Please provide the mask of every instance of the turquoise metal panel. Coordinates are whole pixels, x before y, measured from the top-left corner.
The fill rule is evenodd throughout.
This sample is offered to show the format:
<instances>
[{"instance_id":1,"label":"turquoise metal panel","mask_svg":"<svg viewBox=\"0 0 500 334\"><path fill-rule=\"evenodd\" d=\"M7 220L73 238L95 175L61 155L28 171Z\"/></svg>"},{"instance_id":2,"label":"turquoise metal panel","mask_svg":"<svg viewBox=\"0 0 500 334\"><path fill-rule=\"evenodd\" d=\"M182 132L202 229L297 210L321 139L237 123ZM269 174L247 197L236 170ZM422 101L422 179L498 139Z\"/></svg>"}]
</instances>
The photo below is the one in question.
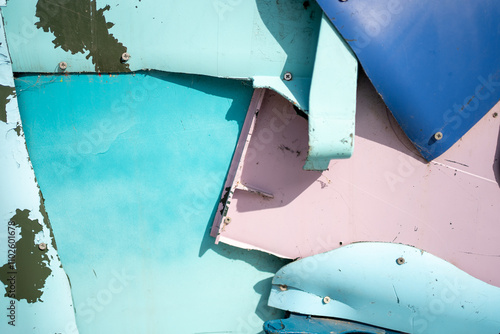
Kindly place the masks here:
<instances>
[{"instance_id":1,"label":"turquoise metal panel","mask_svg":"<svg viewBox=\"0 0 500 334\"><path fill-rule=\"evenodd\" d=\"M284 316L266 305L273 274L284 262L266 254L214 244L207 230L220 197L223 183L252 94L252 87L246 82L189 75L141 72L136 74L104 75L89 75L21 76L16 79L20 108L32 161L50 213L62 260L71 282L78 326L81 333L182 333L223 332L256 333L260 331L265 320Z\"/></svg>"},{"instance_id":2,"label":"turquoise metal panel","mask_svg":"<svg viewBox=\"0 0 500 334\"><path fill-rule=\"evenodd\" d=\"M341 318L408 333L441 333L445 334L472 333L483 333L498 334L500 330L500 289L476 279L447 262L422 250L401 244L383 243L355 243L335 250L299 260L280 269L275 275L269 305L281 309L303 314Z\"/></svg>"},{"instance_id":3,"label":"turquoise metal panel","mask_svg":"<svg viewBox=\"0 0 500 334\"><path fill-rule=\"evenodd\" d=\"M309 170L326 170L331 159L348 158L352 155L354 145L357 75L357 60L350 49L325 15L323 15L315 61L310 95L309 126L309 150L304 169Z\"/></svg>"}]
</instances>

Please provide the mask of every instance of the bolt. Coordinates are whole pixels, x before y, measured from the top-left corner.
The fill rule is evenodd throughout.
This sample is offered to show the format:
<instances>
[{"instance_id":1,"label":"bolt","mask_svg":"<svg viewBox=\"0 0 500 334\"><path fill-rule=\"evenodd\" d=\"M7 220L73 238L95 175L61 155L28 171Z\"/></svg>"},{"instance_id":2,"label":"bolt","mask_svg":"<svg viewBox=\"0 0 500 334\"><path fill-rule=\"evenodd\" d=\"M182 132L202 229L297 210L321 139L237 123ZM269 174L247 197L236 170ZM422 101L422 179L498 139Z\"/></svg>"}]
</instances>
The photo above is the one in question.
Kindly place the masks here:
<instances>
[{"instance_id":1,"label":"bolt","mask_svg":"<svg viewBox=\"0 0 500 334\"><path fill-rule=\"evenodd\" d=\"M121 56L121 61L123 62L127 62L130 58L130 54L125 52L125 54L124 52Z\"/></svg>"},{"instance_id":2,"label":"bolt","mask_svg":"<svg viewBox=\"0 0 500 334\"><path fill-rule=\"evenodd\" d=\"M492 116L494 117L492 118L494 118L498 117L498 112L494 112Z\"/></svg>"},{"instance_id":3,"label":"bolt","mask_svg":"<svg viewBox=\"0 0 500 334\"><path fill-rule=\"evenodd\" d=\"M346 2L348 0L338 0L341 2Z\"/></svg>"},{"instance_id":4,"label":"bolt","mask_svg":"<svg viewBox=\"0 0 500 334\"><path fill-rule=\"evenodd\" d=\"M67 63L63 61L59 63L59 66L60 70L64 71L66 70L68 65L67 64Z\"/></svg>"},{"instance_id":5,"label":"bolt","mask_svg":"<svg viewBox=\"0 0 500 334\"><path fill-rule=\"evenodd\" d=\"M229 217L225 217L224 222L226 225L231 223L232 219Z\"/></svg>"},{"instance_id":6,"label":"bolt","mask_svg":"<svg viewBox=\"0 0 500 334\"><path fill-rule=\"evenodd\" d=\"M47 249L47 245L44 243L40 243L38 246L39 249L43 251Z\"/></svg>"},{"instance_id":7,"label":"bolt","mask_svg":"<svg viewBox=\"0 0 500 334\"><path fill-rule=\"evenodd\" d=\"M404 264L405 263L405 259L403 257L399 257L396 261L397 264L400 265Z\"/></svg>"},{"instance_id":8,"label":"bolt","mask_svg":"<svg viewBox=\"0 0 500 334\"><path fill-rule=\"evenodd\" d=\"M328 304L331 300L332 299L328 296L325 296L323 299L323 303L326 304Z\"/></svg>"},{"instance_id":9,"label":"bolt","mask_svg":"<svg viewBox=\"0 0 500 334\"><path fill-rule=\"evenodd\" d=\"M443 137L443 136L442 132L436 132L434 135L434 139L438 141L442 139Z\"/></svg>"},{"instance_id":10,"label":"bolt","mask_svg":"<svg viewBox=\"0 0 500 334\"><path fill-rule=\"evenodd\" d=\"M290 72L286 72L284 75L284 77L283 77L285 81L291 81L292 79L292 74Z\"/></svg>"},{"instance_id":11,"label":"bolt","mask_svg":"<svg viewBox=\"0 0 500 334\"><path fill-rule=\"evenodd\" d=\"M280 287L279 287L281 291L287 291L288 288L287 285L280 285Z\"/></svg>"}]
</instances>

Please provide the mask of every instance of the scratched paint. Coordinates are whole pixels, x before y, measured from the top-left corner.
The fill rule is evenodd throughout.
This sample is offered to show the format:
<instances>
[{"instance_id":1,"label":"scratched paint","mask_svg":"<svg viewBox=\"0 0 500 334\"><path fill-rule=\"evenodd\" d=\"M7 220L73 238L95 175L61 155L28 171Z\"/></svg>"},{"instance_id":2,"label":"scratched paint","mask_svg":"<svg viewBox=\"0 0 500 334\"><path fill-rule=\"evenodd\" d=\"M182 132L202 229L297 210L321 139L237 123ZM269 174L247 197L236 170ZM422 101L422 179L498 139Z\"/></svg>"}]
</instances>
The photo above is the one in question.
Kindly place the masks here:
<instances>
[{"instance_id":1,"label":"scratched paint","mask_svg":"<svg viewBox=\"0 0 500 334\"><path fill-rule=\"evenodd\" d=\"M8 102L14 97L15 97L15 88L13 87L8 86L0 85L0 121L7 122L7 114L6 107Z\"/></svg>"},{"instance_id":2,"label":"scratched paint","mask_svg":"<svg viewBox=\"0 0 500 334\"><path fill-rule=\"evenodd\" d=\"M37 219L33 220L29 218L30 211L17 209L15 214L8 224L16 229L21 237L15 244L15 248L11 248L13 257L9 257L9 262L0 267L0 280L4 283L6 290L5 297L13 298L19 301L24 299L29 303L34 303L41 300L46 280L52 271L48 266L50 260L45 250L40 250L38 246L35 242L35 236L42 231L42 227L39 223ZM14 290L10 289L11 282L15 282L15 286Z\"/></svg>"},{"instance_id":3,"label":"scratched paint","mask_svg":"<svg viewBox=\"0 0 500 334\"><path fill-rule=\"evenodd\" d=\"M121 55L128 50L124 45L117 40L113 35L109 33L109 29L115 25L111 22L107 22L104 13L110 9L109 5L102 8L98 9L95 0L77 0L73 1L63 0L54 1L48 0L39 0L36 6L36 17L40 18L36 24L37 28L42 29L46 32L50 32L54 34L55 38L53 42L55 48L59 47L72 54L88 52L87 59L91 58L97 72L126 72L130 70L128 64L120 62ZM55 7L61 12L57 15L53 14Z\"/></svg>"}]
</instances>

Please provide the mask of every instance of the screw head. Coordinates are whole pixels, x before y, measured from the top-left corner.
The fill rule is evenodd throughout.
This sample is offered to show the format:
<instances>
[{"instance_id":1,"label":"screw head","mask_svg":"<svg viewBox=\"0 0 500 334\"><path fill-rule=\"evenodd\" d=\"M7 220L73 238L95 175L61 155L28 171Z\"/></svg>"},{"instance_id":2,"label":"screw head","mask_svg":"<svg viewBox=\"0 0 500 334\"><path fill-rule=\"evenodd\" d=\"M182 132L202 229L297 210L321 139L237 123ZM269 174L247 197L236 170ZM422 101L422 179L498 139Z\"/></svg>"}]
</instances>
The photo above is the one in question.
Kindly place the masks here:
<instances>
[{"instance_id":1,"label":"screw head","mask_svg":"<svg viewBox=\"0 0 500 334\"><path fill-rule=\"evenodd\" d=\"M291 73L290 72L286 72L284 75L283 79L286 81L291 81L293 77Z\"/></svg>"},{"instance_id":2,"label":"screw head","mask_svg":"<svg viewBox=\"0 0 500 334\"><path fill-rule=\"evenodd\" d=\"M494 118L498 117L498 112L494 112L492 116L494 117L492 118Z\"/></svg>"},{"instance_id":3,"label":"screw head","mask_svg":"<svg viewBox=\"0 0 500 334\"><path fill-rule=\"evenodd\" d=\"M434 135L434 139L438 141L442 139L443 137L443 133L441 132L436 132Z\"/></svg>"},{"instance_id":4,"label":"screw head","mask_svg":"<svg viewBox=\"0 0 500 334\"><path fill-rule=\"evenodd\" d=\"M63 61L59 63L59 69L63 71L65 71L67 69L67 65L68 66L66 62Z\"/></svg>"},{"instance_id":5,"label":"screw head","mask_svg":"<svg viewBox=\"0 0 500 334\"><path fill-rule=\"evenodd\" d=\"M280 285L279 287L281 291L287 291L288 288L287 285Z\"/></svg>"},{"instance_id":6,"label":"screw head","mask_svg":"<svg viewBox=\"0 0 500 334\"><path fill-rule=\"evenodd\" d=\"M328 304L331 300L332 299L328 296L325 296L323 299L323 303L326 304Z\"/></svg>"},{"instance_id":7,"label":"screw head","mask_svg":"<svg viewBox=\"0 0 500 334\"><path fill-rule=\"evenodd\" d=\"M40 243L38 246L39 249L43 251L47 249L47 247L46 243Z\"/></svg>"},{"instance_id":8,"label":"screw head","mask_svg":"<svg viewBox=\"0 0 500 334\"><path fill-rule=\"evenodd\" d=\"M231 223L232 219L229 217L225 217L224 220L224 222L226 225Z\"/></svg>"},{"instance_id":9,"label":"screw head","mask_svg":"<svg viewBox=\"0 0 500 334\"><path fill-rule=\"evenodd\" d=\"M126 52L122 54L121 59L123 62L127 62L130 58L130 54Z\"/></svg>"},{"instance_id":10,"label":"screw head","mask_svg":"<svg viewBox=\"0 0 500 334\"><path fill-rule=\"evenodd\" d=\"M403 257L399 257L396 261L397 264L399 265L403 265L405 263L405 259Z\"/></svg>"}]
</instances>

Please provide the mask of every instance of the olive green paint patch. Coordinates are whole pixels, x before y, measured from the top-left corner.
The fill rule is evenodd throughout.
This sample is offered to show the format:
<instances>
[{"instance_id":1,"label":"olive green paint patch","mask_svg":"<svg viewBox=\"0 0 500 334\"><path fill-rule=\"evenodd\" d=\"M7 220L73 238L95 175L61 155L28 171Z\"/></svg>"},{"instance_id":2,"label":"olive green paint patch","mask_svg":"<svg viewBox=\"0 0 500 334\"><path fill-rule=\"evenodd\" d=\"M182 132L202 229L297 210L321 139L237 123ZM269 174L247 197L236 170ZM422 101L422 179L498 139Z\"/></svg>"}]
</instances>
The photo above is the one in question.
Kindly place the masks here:
<instances>
[{"instance_id":1,"label":"olive green paint patch","mask_svg":"<svg viewBox=\"0 0 500 334\"><path fill-rule=\"evenodd\" d=\"M96 9L96 0L38 0L36 7L36 16L40 19L36 24L37 28L42 29L46 32L52 32L56 38L53 41L55 48L59 47L74 54L89 51L87 58L92 57L92 61L97 72L126 72L130 71L129 66L121 62L121 55L126 52L127 48L121 43L107 30L115 24L106 21L103 13L111 8L108 5L100 9Z\"/></svg>"},{"instance_id":2,"label":"olive green paint patch","mask_svg":"<svg viewBox=\"0 0 500 334\"><path fill-rule=\"evenodd\" d=\"M0 85L0 121L7 122L7 113L6 106L11 99L16 96L15 88L13 87Z\"/></svg>"},{"instance_id":3,"label":"olive green paint patch","mask_svg":"<svg viewBox=\"0 0 500 334\"><path fill-rule=\"evenodd\" d=\"M20 125L19 121L14 129L19 137L20 135L21 137L21 123Z\"/></svg>"},{"instance_id":4,"label":"olive green paint patch","mask_svg":"<svg viewBox=\"0 0 500 334\"><path fill-rule=\"evenodd\" d=\"M14 257L9 256L9 262L0 267L0 279L6 286L6 292L5 297L7 297L19 300L25 299L28 303L34 303L41 300L42 290L45 285L46 280L52 272L48 265L49 259L46 252L39 249L35 241L35 235L40 232L42 228L37 219L33 220L29 219L29 210L23 210L17 209L15 214L9 223L9 231L11 231L10 227L16 228L20 235L20 239L15 243L15 247L9 247L9 254L14 254Z\"/></svg>"},{"instance_id":5,"label":"olive green paint patch","mask_svg":"<svg viewBox=\"0 0 500 334\"><path fill-rule=\"evenodd\" d=\"M52 244L52 247L57 251L57 247L52 228L49 218L44 205L45 200L43 196L41 191L39 190L40 203L39 210L43 217L43 221L45 225L49 230Z\"/></svg>"}]
</instances>

